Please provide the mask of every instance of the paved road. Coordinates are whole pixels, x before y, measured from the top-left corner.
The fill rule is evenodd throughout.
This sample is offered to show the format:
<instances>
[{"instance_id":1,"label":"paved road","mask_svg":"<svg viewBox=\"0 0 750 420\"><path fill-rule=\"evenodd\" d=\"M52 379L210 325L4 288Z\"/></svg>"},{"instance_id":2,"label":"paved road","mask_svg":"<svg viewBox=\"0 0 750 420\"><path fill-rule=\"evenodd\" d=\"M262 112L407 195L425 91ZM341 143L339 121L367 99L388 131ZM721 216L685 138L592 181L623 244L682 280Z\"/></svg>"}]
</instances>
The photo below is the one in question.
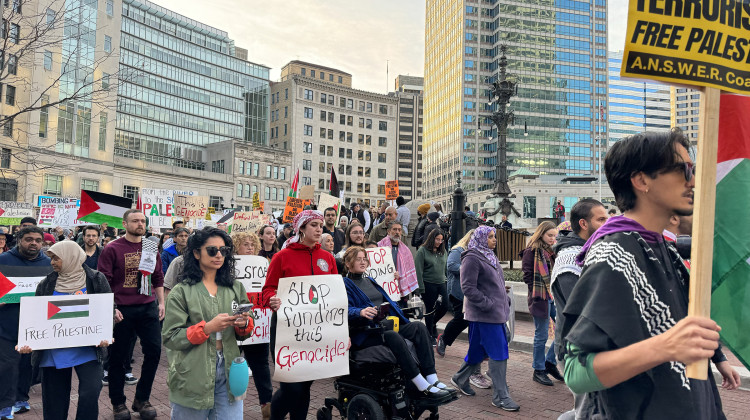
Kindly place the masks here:
<instances>
[{"instance_id":1,"label":"paved road","mask_svg":"<svg viewBox=\"0 0 750 420\"><path fill-rule=\"evenodd\" d=\"M511 350L510 355L508 375L511 394L521 407L521 411L514 413L507 413L490 405L491 390L477 390L477 395L473 397L462 396L459 400L440 408L441 419L491 419L502 417L513 419L555 419L572 405L572 396L564 385L558 382L552 387L541 386L531 380L531 355L526 352ZM742 390L730 391L721 391L721 395L727 417L731 420L745 419L750 411L750 392ZM156 378L151 401L158 411L160 419L168 419L170 410L166 382L166 357L163 351L160 367ZM437 358L437 368L440 379L447 380L457 370L468 347L466 341L457 341L448 350L445 358ZM335 395L331 379L316 381L312 389L312 400L309 418L314 419L316 409L321 406L324 398ZM17 415L16 419L25 420L42 419L41 389L38 385L32 388L31 398L32 412ZM257 402L257 396L251 384L245 404L245 419L261 419L260 412ZM113 415L105 386L100 397L100 419L111 419ZM138 376L142 359L138 347L135 356L134 373ZM126 386L128 404L132 403L135 386ZM74 418L75 402L77 394L72 395L70 419ZM78 385L74 383L74 391Z\"/></svg>"}]
</instances>

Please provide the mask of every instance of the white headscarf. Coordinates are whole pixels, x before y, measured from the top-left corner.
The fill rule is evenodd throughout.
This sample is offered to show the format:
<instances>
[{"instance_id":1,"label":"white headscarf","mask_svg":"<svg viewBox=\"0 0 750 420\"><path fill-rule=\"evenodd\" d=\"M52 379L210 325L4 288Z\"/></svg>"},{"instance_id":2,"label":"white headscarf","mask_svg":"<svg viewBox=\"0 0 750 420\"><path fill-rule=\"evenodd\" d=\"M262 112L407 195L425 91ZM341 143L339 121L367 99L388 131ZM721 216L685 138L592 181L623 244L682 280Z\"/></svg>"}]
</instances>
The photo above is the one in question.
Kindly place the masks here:
<instances>
[{"instance_id":1,"label":"white headscarf","mask_svg":"<svg viewBox=\"0 0 750 420\"><path fill-rule=\"evenodd\" d=\"M86 287L86 274L83 267L86 255L82 248L75 241L60 241L51 246L47 252L48 255L52 254L58 257L62 260L62 266L59 272L55 288L56 292L71 294L81 290Z\"/></svg>"}]
</instances>

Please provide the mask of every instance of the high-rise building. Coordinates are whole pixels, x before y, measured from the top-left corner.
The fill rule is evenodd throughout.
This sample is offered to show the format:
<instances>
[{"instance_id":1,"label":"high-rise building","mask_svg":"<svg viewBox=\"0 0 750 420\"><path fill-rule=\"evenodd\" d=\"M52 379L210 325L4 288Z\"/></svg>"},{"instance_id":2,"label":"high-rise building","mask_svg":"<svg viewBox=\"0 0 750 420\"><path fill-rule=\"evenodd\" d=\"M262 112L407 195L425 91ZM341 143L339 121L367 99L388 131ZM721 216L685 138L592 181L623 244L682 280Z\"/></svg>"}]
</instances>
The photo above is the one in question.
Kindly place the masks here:
<instances>
[{"instance_id":1,"label":"high-rise building","mask_svg":"<svg viewBox=\"0 0 750 420\"><path fill-rule=\"evenodd\" d=\"M399 192L406 200L421 199L423 167L422 154L423 118L423 87L424 81L423 77L399 75L395 81L395 91L391 94L398 98L398 156L397 179L399 183Z\"/></svg>"},{"instance_id":2,"label":"high-rise building","mask_svg":"<svg viewBox=\"0 0 750 420\"><path fill-rule=\"evenodd\" d=\"M330 191L330 169L335 168L340 189L344 194L346 204L356 200L372 206L385 198L385 181L397 179L397 118L398 98L351 88L351 75L340 70L301 61L293 61L281 68L281 82L271 84L271 110L270 137L272 146L291 151L293 163L300 166L293 167L292 171L300 170L300 185L314 185L317 193Z\"/></svg>"},{"instance_id":3,"label":"high-rise building","mask_svg":"<svg viewBox=\"0 0 750 420\"><path fill-rule=\"evenodd\" d=\"M680 128L684 133L690 139L691 145L696 146L698 139L700 112L701 92L697 90L688 88L671 86L670 91L672 105L671 114L671 123L673 127Z\"/></svg>"},{"instance_id":4,"label":"high-rise building","mask_svg":"<svg viewBox=\"0 0 750 420\"><path fill-rule=\"evenodd\" d=\"M662 131L671 129L671 117L670 86L656 82L630 79L622 80L620 74L623 52L609 52L608 66L609 70L609 107L605 110L604 115L608 120L609 145L625 137L646 131Z\"/></svg>"},{"instance_id":5,"label":"high-rise building","mask_svg":"<svg viewBox=\"0 0 750 420\"><path fill-rule=\"evenodd\" d=\"M426 5L425 40L424 158L425 168L424 198L445 203L456 186L456 175L460 172L468 203L474 211L479 209L494 186L497 152L497 131L487 118L497 105L490 105L488 84L496 80L500 45L507 45L508 71L520 88L508 107L515 112L515 124L509 127L507 138L507 172L525 168L540 174L575 176L593 175L598 171L594 143L598 132L603 135L607 125L598 123L598 105L607 106L607 4L605 0L585 2L571 0L520 2L502 0L469 0L450 2L427 0Z\"/></svg>"}]
</instances>

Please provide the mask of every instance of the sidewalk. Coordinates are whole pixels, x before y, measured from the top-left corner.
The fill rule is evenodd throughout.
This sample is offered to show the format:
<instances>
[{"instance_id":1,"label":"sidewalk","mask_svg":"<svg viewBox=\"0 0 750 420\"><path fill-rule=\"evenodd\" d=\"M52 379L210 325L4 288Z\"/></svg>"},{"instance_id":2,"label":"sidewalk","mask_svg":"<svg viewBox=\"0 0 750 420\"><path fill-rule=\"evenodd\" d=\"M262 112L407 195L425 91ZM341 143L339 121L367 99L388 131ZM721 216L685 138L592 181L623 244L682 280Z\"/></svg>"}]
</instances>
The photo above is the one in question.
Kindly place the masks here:
<instances>
[{"instance_id":1,"label":"sidewalk","mask_svg":"<svg viewBox=\"0 0 750 420\"><path fill-rule=\"evenodd\" d=\"M509 348L517 351L531 353L533 348L534 325L530 315L522 313L516 312L516 318L515 331L513 341L509 344ZM740 375L742 384L740 388L750 392L750 371L741 364L734 354L727 349L723 348L728 360L732 366ZM447 323L452 319L452 315L448 312L437 325L439 330L442 331ZM720 386L722 380L721 376L713 364L711 364L715 379ZM459 335L459 339L468 341L468 329ZM548 341L547 348L552 342Z\"/></svg>"}]
</instances>

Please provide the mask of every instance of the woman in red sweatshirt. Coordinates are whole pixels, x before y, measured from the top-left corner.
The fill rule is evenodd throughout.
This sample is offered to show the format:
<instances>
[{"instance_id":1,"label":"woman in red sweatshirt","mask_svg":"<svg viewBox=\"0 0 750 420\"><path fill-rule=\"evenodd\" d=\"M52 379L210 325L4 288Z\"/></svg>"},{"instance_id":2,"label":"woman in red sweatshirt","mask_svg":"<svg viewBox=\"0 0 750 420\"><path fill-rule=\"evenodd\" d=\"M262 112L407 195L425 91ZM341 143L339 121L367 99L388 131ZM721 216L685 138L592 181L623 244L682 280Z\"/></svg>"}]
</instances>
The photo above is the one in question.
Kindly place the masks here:
<instances>
[{"instance_id":1,"label":"woman in red sweatshirt","mask_svg":"<svg viewBox=\"0 0 750 420\"><path fill-rule=\"evenodd\" d=\"M316 275L338 274L335 260L332 254L321 249L319 242L323 231L324 216L320 212L312 210L304 210L295 217L293 222L294 236L287 240L283 249L274 255L269 266L265 283L262 289L262 306L270 307L274 312L271 323L271 352L275 355L276 312L281 305L281 300L276 296L279 279L289 277ZM310 389L313 381L290 383L280 383L279 389L274 393L271 404L271 419L284 419L288 413L290 420L302 420L306 419L310 401Z\"/></svg>"}]
</instances>

